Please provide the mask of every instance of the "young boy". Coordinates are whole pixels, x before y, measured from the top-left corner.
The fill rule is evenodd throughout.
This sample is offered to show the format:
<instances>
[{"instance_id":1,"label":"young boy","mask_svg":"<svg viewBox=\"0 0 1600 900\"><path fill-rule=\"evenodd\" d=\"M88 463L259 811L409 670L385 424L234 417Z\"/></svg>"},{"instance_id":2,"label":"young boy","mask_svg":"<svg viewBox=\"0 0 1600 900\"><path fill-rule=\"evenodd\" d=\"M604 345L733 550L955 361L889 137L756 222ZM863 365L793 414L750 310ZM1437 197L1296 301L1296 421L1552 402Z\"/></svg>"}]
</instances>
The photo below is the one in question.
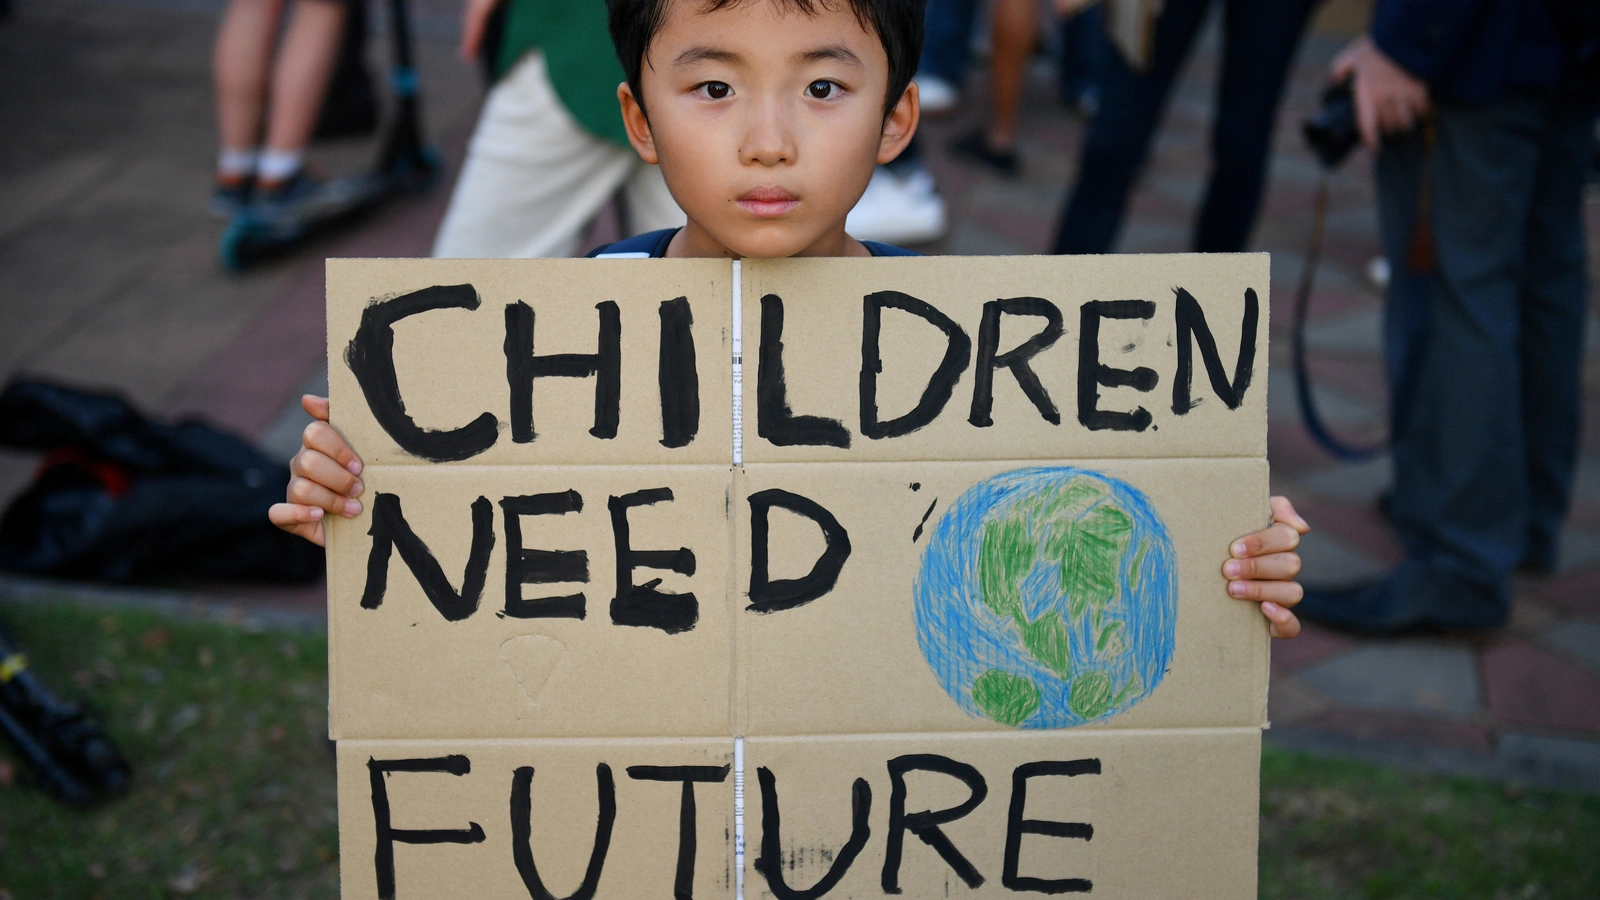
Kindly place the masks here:
<instances>
[{"instance_id":1,"label":"young boy","mask_svg":"<svg viewBox=\"0 0 1600 900\"><path fill-rule=\"evenodd\" d=\"M595 251L598 256L745 257L907 255L907 250L854 240L845 232L845 217L865 189L875 165L891 160L909 143L920 115L913 76L921 44L923 0L609 0L611 31L628 78L617 90L630 140L645 162L659 164L669 188L689 219L685 227L638 236ZM316 421L306 428L303 448L292 461L287 502L273 506L269 516L276 525L322 545L325 513L354 517L361 509L360 459L328 423L328 400L307 396L302 403ZM1290 608L1300 600L1298 540L1309 528L1285 498L1274 497L1272 525L1234 542L1222 568L1232 597L1259 602L1273 637L1293 638L1301 628Z\"/></svg>"}]
</instances>

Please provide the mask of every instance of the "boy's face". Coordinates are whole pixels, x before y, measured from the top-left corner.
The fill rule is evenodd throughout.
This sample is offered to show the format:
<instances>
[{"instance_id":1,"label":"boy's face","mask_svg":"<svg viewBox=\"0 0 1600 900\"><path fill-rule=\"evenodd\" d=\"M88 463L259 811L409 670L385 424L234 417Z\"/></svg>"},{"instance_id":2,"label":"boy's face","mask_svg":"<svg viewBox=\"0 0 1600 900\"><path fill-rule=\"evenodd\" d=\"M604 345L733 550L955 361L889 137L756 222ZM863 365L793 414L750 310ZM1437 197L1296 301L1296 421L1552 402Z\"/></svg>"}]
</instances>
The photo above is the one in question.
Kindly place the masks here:
<instances>
[{"instance_id":1,"label":"boy's face","mask_svg":"<svg viewBox=\"0 0 1600 900\"><path fill-rule=\"evenodd\" d=\"M846 4L816 5L814 16L764 0L703 12L697 0L673 0L646 53L640 82L647 119L626 84L618 92L634 146L647 162L659 163L670 190L690 220L668 251L672 256L722 256L863 255L866 250L844 233L844 218L863 193L876 163L894 158L909 140L917 119L915 87L909 88L886 123L883 113L889 78L888 60L880 39L860 23Z\"/></svg>"}]
</instances>

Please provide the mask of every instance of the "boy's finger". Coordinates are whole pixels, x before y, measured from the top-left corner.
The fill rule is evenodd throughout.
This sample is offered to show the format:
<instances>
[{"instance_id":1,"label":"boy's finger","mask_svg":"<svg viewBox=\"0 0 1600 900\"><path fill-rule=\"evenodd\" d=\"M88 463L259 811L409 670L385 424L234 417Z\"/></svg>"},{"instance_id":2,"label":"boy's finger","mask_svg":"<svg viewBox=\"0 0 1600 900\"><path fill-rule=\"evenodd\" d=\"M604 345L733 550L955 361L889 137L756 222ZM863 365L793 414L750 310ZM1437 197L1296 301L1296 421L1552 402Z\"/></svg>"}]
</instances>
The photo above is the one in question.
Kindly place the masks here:
<instances>
[{"instance_id":1,"label":"boy's finger","mask_svg":"<svg viewBox=\"0 0 1600 900\"><path fill-rule=\"evenodd\" d=\"M1269 634L1276 639L1293 639L1301 632L1301 625L1298 619L1290 610L1271 602L1264 602L1261 607L1263 615L1269 620Z\"/></svg>"},{"instance_id":2,"label":"boy's finger","mask_svg":"<svg viewBox=\"0 0 1600 900\"><path fill-rule=\"evenodd\" d=\"M290 503L319 507L331 513L348 517L353 517L361 512L361 504L356 500L341 496L306 478L298 477L291 479L286 496Z\"/></svg>"},{"instance_id":3,"label":"boy's finger","mask_svg":"<svg viewBox=\"0 0 1600 900\"><path fill-rule=\"evenodd\" d=\"M1303 588L1299 583L1291 581L1257 581L1236 580L1228 582L1228 594L1236 599L1264 602L1269 601L1284 607L1293 607L1303 598Z\"/></svg>"},{"instance_id":4,"label":"boy's finger","mask_svg":"<svg viewBox=\"0 0 1600 900\"><path fill-rule=\"evenodd\" d=\"M1224 576L1231 580L1254 580L1291 581L1298 576L1302 566L1302 561L1298 554L1291 552L1283 552L1242 560L1230 560L1224 563L1222 570Z\"/></svg>"},{"instance_id":5,"label":"boy's finger","mask_svg":"<svg viewBox=\"0 0 1600 900\"><path fill-rule=\"evenodd\" d=\"M325 546L323 522L325 512L319 508L290 503L280 503L269 506L268 519L277 527L295 535L311 541L319 546Z\"/></svg>"},{"instance_id":6,"label":"boy's finger","mask_svg":"<svg viewBox=\"0 0 1600 900\"><path fill-rule=\"evenodd\" d=\"M1230 547L1230 554L1237 559L1253 558L1268 554L1296 550L1300 541L1300 532L1288 524L1276 523L1267 528L1236 540Z\"/></svg>"},{"instance_id":7,"label":"boy's finger","mask_svg":"<svg viewBox=\"0 0 1600 900\"><path fill-rule=\"evenodd\" d=\"M320 452L303 449L296 457L291 468L294 474L308 479L338 494L353 498L361 496L364 486L361 481L340 465Z\"/></svg>"},{"instance_id":8,"label":"boy's finger","mask_svg":"<svg viewBox=\"0 0 1600 900\"><path fill-rule=\"evenodd\" d=\"M353 475L359 475L363 467L361 462L340 434L330 425L323 421L315 421L307 425L301 437L304 447L320 452Z\"/></svg>"},{"instance_id":9,"label":"boy's finger","mask_svg":"<svg viewBox=\"0 0 1600 900\"><path fill-rule=\"evenodd\" d=\"M301 397L302 408L315 419L325 422L329 420L329 398L306 394Z\"/></svg>"},{"instance_id":10,"label":"boy's finger","mask_svg":"<svg viewBox=\"0 0 1600 900\"><path fill-rule=\"evenodd\" d=\"M1300 534L1304 535L1311 530L1309 524L1296 511L1291 501L1286 496L1272 496L1269 501L1273 521L1286 524L1293 528Z\"/></svg>"}]
</instances>

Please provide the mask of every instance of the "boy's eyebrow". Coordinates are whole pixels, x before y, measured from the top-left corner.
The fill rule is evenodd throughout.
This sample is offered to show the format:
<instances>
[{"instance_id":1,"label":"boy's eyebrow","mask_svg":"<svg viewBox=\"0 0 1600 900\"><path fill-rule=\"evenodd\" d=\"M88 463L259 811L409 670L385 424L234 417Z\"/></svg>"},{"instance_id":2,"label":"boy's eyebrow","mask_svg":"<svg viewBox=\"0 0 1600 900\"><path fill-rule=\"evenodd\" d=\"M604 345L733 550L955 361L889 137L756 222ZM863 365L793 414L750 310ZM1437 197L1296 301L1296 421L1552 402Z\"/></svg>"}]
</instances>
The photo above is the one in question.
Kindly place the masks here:
<instances>
[{"instance_id":1,"label":"boy's eyebrow","mask_svg":"<svg viewBox=\"0 0 1600 900\"><path fill-rule=\"evenodd\" d=\"M732 51L702 45L689 48L678 55L672 63L676 66L683 66L705 61L713 61L733 64L741 62L743 57Z\"/></svg>"},{"instance_id":2,"label":"boy's eyebrow","mask_svg":"<svg viewBox=\"0 0 1600 900\"><path fill-rule=\"evenodd\" d=\"M843 44L832 44L805 52L801 57L804 62L814 62L826 60L833 60L857 68L865 69L865 65L855 53Z\"/></svg>"}]
</instances>

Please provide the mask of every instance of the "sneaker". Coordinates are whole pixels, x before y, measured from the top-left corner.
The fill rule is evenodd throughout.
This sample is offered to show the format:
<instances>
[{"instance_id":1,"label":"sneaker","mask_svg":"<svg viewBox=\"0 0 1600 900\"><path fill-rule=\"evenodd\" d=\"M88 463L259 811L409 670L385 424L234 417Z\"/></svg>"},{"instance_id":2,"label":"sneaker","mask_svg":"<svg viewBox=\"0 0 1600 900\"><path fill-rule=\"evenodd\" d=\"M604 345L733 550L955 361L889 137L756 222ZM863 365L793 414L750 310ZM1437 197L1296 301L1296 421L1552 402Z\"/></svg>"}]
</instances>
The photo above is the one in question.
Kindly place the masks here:
<instances>
[{"instance_id":1,"label":"sneaker","mask_svg":"<svg viewBox=\"0 0 1600 900\"><path fill-rule=\"evenodd\" d=\"M943 236L946 229L946 211L944 202L937 192L931 173L919 166L901 175L882 165L876 168L865 192L847 217L846 230L854 238L894 244L914 244L931 242Z\"/></svg>"},{"instance_id":2,"label":"sneaker","mask_svg":"<svg viewBox=\"0 0 1600 900\"><path fill-rule=\"evenodd\" d=\"M302 168L291 176L278 182L257 181L254 200L247 211L253 216L267 223L292 223L329 218L347 211L356 201L361 188L355 179L325 179L312 175Z\"/></svg>"},{"instance_id":3,"label":"sneaker","mask_svg":"<svg viewBox=\"0 0 1600 900\"><path fill-rule=\"evenodd\" d=\"M1021 164L1019 154L1013 149L1001 150L991 147L983 130L977 129L959 138L950 145L951 152L956 155L984 165L1007 177L1016 177L1020 172Z\"/></svg>"},{"instance_id":4,"label":"sneaker","mask_svg":"<svg viewBox=\"0 0 1600 900\"><path fill-rule=\"evenodd\" d=\"M1422 631L1461 634L1482 634L1504 626L1510 615L1510 594L1504 587L1480 583L1441 567L1408 560L1382 579L1340 588L1308 588L1293 610L1301 619L1349 633L1369 636L1398 635Z\"/></svg>"},{"instance_id":5,"label":"sneaker","mask_svg":"<svg viewBox=\"0 0 1600 900\"><path fill-rule=\"evenodd\" d=\"M254 185L252 176L236 176L228 177L218 176L215 182L212 196L209 206L209 212L215 218L226 221L235 217L250 204Z\"/></svg>"},{"instance_id":6,"label":"sneaker","mask_svg":"<svg viewBox=\"0 0 1600 900\"><path fill-rule=\"evenodd\" d=\"M959 91L955 85L941 77L923 73L919 73L914 79L919 88L920 109L923 113L935 115L953 110L959 103Z\"/></svg>"}]
</instances>

